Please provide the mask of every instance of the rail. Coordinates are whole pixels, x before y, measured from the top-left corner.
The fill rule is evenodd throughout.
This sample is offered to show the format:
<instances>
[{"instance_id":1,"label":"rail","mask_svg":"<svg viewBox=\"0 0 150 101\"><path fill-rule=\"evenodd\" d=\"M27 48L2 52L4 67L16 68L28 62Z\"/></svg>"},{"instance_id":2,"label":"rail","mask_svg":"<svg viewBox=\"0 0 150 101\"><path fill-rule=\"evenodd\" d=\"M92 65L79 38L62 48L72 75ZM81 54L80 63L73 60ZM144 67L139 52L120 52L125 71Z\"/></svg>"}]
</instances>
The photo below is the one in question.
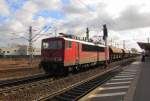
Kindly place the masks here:
<instances>
[{"instance_id":1,"label":"rail","mask_svg":"<svg viewBox=\"0 0 150 101\"><path fill-rule=\"evenodd\" d=\"M2 83L2 81L0 81L0 100L8 100L6 101L13 100L21 100L25 101L38 100L43 100L55 97L56 96L69 90L69 89L73 89L73 88L81 85L88 82L97 77L110 71L115 70L115 68L119 68L114 66L121 64L126 63L130 60L125 60L127 61L121 61L116 63L112 63L110 67L112 68L104 69L100 68L96 68L83 72L75 74L69 75L69 76L57 79L53 79L50 77L49 79L49 75L42 77L38 76L25 78L21 80L18 80L6 81ZM98 82L100 83L99 80ZM11 86L13 87L10 87Z\"/></svg>"},{"instance_id":2,"label":"rail","mask_svg":"<svg viewBox=\"0 0 150 101\"><path fill-rule=\"evenodd\" d=\"M120 65L109 69L105 71L99 73L97 72L98 74L92 76L77 83L66 87L67 88L64 88L56 92L50 93L50 94L45 96L45 97L40 98L38 101L48 101L46 100L50 101L48 100L53 101L75 101L77 100L92 90L106 81L112 77L117 73L122 70L122 65L127 65L131 62L133 61L125 61L127 62Z\"/></svg>"},{"instance_id":3,"label":"rail","mask_svg":"<svg viewBox=\"0 0 150 101\"><path fill-rule=\"evenodd\" d=\"M14 79L6 80L0 80L0 88L8 86L13 86L16 85L14 86L27 83L37 81L43 79L45 79L51 76L44 74L37 74L35 75L26 77Z\"/></svg>"},{"instance_id":4,"label":"rail","mask_svg":"<svg viewBox=\"0 0 150 101\"><path fill-rule=\"evenodd\" d=\"M102 84L112 77L117 73L120 68L119 67L121 66L118 66L102 74L94 76L95 77L90 78L87 80L80 82L79 83L66 88L62 90L48 96L44 98L39 99L39 101L44 101L48 100L53 101L75 101L77 100L88 93L89 92L91 91L98 86Z\"/></svg>"}]
</instances>

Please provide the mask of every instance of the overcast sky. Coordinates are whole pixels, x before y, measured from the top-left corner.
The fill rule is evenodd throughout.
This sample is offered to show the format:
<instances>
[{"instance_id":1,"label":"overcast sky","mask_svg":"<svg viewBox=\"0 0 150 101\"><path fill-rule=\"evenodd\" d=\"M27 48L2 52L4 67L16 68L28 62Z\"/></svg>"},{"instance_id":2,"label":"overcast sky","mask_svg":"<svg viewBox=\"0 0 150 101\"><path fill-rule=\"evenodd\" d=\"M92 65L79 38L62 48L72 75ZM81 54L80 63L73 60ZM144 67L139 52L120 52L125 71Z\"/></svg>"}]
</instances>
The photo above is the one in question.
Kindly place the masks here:
<instances>
[{"instance_id":1,"label":"overcast sky","mask_svg":"<svg viewBox=\"0 0 150 101\"><path fill-rule=\"evenodd\" d=\"M139 49L138 44L137 46L136 41L146 41L147 37L150 37L150 0L0 0L0 46L5 46L12 43L27 44L27 41L23 39L15 39L21 36L28 37L28 27L33 25L34 33L38 33L41 29L44 32L41 33L54 33L54 30L57 29L57 33L62 32L72 34L79 36L85 36L85 30L87 26L90 30L90 37L97 35L102 35L102 25L106 23L109 31L109 39L111 39L118 43L121 48L123 40L126 40L126 48L130 48L134 47ZM43 37L42 37L35 43L36 47L40 47L40 42ZM56 34L52 34L49 36L53 36ZM11 34L15 32L17 34Z\"/></svg>"}]
</instances>

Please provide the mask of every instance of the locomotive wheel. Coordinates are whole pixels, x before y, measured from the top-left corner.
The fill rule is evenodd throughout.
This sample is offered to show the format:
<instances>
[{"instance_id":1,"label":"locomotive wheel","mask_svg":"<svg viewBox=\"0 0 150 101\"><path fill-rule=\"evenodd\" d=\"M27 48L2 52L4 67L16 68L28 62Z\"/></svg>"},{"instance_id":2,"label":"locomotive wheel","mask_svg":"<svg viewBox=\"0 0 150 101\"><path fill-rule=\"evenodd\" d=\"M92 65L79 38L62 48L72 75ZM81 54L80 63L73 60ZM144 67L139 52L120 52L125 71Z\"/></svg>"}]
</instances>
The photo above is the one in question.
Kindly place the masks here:
<instances>
[{"instance_id":1,"label":"locomotive wheel","mask_svg":"<svg viewBox=\"0 0 150 101\"><path fill-rule=\"evenodd\" d=\"M79 65L77 65L73 67L73 73L76 73L80 70Z\"/></svg>"}]
</instances>

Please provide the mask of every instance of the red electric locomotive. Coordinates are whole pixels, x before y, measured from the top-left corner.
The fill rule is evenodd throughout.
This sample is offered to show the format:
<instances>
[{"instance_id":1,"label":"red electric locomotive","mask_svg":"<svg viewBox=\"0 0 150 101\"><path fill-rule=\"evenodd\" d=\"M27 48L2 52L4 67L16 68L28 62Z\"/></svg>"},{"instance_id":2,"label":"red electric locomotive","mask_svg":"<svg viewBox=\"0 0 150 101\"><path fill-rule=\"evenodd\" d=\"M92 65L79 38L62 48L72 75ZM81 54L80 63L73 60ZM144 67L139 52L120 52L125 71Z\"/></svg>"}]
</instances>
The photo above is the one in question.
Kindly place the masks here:
<instances>
[{"instance_id":1,"label":"red electric locomotive","mask_svg":"<svg viewBox=\"0 0 150 101\"><path fill-rule=\"evenodd\" d=\"M48 73L54 75L62 74L70 72L70 71L79 70L88 66L98 64L106 61L106 59L109 60L109 52L110 51L105 51L105 46L104 45L96 44L94 43L81 40L73 39L75 38L59 37L52 37L54 38L50 38L44 39L42 41L42 49L41 53L42 57L41 65L44 70ZM105 52L108 54L106 56ZM106 57L107 56L107 59Z\"/></svg>"}]
</instances>

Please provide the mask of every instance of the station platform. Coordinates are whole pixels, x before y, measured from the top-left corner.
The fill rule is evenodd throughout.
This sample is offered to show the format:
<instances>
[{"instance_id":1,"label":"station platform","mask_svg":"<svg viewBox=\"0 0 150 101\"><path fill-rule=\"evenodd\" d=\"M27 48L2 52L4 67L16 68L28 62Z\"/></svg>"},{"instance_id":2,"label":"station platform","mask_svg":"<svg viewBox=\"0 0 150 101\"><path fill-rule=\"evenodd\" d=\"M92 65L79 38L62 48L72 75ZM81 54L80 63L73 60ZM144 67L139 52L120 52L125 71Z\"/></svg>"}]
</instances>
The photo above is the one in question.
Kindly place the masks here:
<instances>
[{"instance_id":1,"label":"station platform","mask_svg":"<svg viewBox=\"0 0 150 101\"><path fill-rule=\"evenodd\" d=\"M150 58L146 58L146 61L144 62L140 62L142 61L138 60L134 62L129 65L124 67L123 71L118 74L112 78L102 85L98 87L94 90L79 100L80 101L150 101Z\"/></svg>"},{"instance_id":2,"label":"station platform","mask_svg":"<svg viewBox=\"0 0 150 101\"><path fill-rule=\"evenodd\" d=\"M145 60L146 61L142 63L141 66L141 70L140 74L136 87L135 93L133 97L133 101L150 101L150 58L147 57Z\"/></svg>"}]
</instances>

